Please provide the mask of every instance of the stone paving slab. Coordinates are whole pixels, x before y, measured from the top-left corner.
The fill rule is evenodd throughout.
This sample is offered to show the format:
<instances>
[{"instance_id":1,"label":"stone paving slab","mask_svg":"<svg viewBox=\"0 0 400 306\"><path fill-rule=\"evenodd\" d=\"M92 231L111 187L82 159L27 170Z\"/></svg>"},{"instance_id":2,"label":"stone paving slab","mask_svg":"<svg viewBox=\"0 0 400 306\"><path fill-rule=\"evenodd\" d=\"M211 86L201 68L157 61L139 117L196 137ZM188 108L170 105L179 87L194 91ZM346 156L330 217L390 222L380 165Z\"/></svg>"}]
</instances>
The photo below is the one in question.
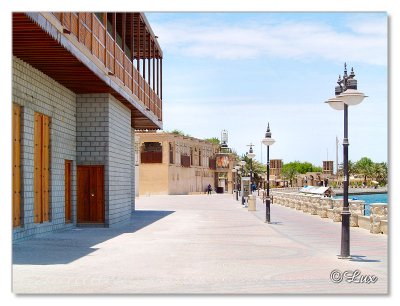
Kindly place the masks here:
<instances>
[{"instance_id":1,"label":"stone paving slab","mask_svg":"<svg viewBox=\"0 0 400 306\"><path fill-rule=\"evenodd\" d=\"M256 212L249 212L236 201L232 195L216 195L162 196L141 197L137 199L135 213L130 223L118 228L109 229L99 228L83 228L73 229L14 244L13 249L13 293L104 293L137 294L352 294L382 294L388 292L387 257L387 237L383 235L373 235L362 229L352 229L352 254L358 255L355 261L340 260L336 258L340 245L340 224L276 205L272 205L272 224L263 223L264 206L258 198ZM333 269L342 271L359 269L363 275L374 275L379 278L376 283L334 283L329 279Z\"/></svg>"}]
</instances>

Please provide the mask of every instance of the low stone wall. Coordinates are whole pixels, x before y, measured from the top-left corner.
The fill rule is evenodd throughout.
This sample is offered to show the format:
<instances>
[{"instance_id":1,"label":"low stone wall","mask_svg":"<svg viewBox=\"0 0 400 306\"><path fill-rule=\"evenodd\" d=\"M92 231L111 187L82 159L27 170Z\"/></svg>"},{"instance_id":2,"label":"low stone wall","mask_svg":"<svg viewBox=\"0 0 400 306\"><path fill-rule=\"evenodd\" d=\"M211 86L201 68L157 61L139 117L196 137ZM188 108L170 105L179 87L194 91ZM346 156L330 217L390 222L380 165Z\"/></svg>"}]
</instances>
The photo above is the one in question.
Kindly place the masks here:
<instances>
[{"instance_id":1,"label":"low stone wall","mask_svg":"<svg viewBox=\"0 0 400 306\"><path fill-rule=\"evenodd\" d=\"M270 194L273 196L273 204L277 204L308 213L313 215L317 215L322 218L328 218L335 222L341 222L341 214L343 207L343 200L320 196L318 195L304 194L296 192L289 192L279 190L281 191L274 191ZM361 200L349 200L349 209L351 214L350 219L350 226L364 228L375 234L387 234L388 230L387 221L387 203L375 203L370 205L371 216L364 216L365 202Z\"/></svg>"},{"instance_id":2,"label":"low stone wall","mask_svg":"<svg viewBox=\"0 0 400 306\"><path fill-rule=\"evenodd\" d=\"M387 234L388 232L388 224L387 220L381 220L380 223L380 227L383 234Z\"/></svg>"},{"instance_id":3,"label":"low stone wall","mask_svg":"<svg viewBox=\"0 0 400 306\"><path fill-rule=\"evenodd\" d=\"M368 230L370 230L371 227L370 218L369 216L359 216L358 219L358 226L361 228Z\"/></svg>"}]
</instances>

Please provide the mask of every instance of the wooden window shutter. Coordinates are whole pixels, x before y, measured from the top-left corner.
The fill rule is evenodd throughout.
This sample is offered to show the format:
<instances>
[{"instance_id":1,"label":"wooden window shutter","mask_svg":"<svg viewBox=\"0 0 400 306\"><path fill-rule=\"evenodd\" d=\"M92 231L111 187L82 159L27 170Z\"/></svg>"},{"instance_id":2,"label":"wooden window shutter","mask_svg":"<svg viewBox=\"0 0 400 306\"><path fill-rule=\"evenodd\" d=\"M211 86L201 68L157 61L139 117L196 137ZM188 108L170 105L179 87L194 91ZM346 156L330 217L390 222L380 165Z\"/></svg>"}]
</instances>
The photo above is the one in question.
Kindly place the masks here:
<instances>
[{"instance_id":1,"label":"wooden window shutter","mask_svg":"<svg viewBox=\"0 0 400 306\"><path fill-rule=\"evenodd\" d=\"M35 122L34 123L34 223L41 223L44 221L49 221L49 178L50 156L49 148L50 140L50 118L42 114L35 113L34 118Z\"/></svg>"},{"instance_id":2,"label":"wooden window shutter","mask_svg":"<svg viewBox=\"0 0 400 306\"><path fill-rule=\"evenodd\" d=\"M72 162L71 160L65 160L65 222L67 223L71 222L71 190Z\"/></svg>"},{"instance_id":3,"label":"wooden window shutter","mask_svg":"<svg viewBox=\"0 0 400 306\"><path fill-rule=\"evenodd\" d=\"M42 177L41 173L42 167L42 153L41 155L42 147L42 139L41 135L42 127L42 115L35 112L34 117L35 122L34 123L34 223L42 223L42 191L41 193L42 187Z\"/></svg>"},{"instance_id":4,"label":"wooden window shutter","mask_svg":"<svg viewBox=\"0 0 400 306\"><path fill-rule=\"evenodd\" d=\"M13 104L12 129L12 140L13 144L12 149L13 152L12 157L13 167L12 171L13 179L12 183L13 193L12 204L13 202L13 227L17 227L21 225L21 169L20 165L21 155L21 141L20 137L21 129L21 108L18 104Z\"/></svg>"},{"instance_id":5,"label":"wooden window shutter","mask_svg":"<svg viewBox=\"0 0 400 306\"><path fill-rule=\"evenodd\" d=\"M42 136L42 197L43 217L43 221L49 221L49 177L50 155L49 149L50 143L50 120L48 116L43 115Z\"/></svg>"}]
</instances>

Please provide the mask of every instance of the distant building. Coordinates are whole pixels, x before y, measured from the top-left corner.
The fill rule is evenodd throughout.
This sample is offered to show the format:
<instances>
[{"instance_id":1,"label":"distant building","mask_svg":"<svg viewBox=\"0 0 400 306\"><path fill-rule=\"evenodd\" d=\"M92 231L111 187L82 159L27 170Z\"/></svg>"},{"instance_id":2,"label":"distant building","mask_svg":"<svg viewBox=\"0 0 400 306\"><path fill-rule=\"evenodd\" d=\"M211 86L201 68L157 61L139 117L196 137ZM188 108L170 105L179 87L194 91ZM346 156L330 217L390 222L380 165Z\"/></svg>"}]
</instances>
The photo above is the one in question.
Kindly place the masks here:
<instances>
[{"instance_id":1,"label":"distant building","mask_svg":"<svg viewBox=\"0 0 400 306\"><path fill-rule=\"evenodd\" d=\"M236 163L235 156L229 148L221 147L219 151L216 155L216 167L217 187L219 187L221 191L231 193L233 192L235 182L233 181L238 179L233 173L232 170Z\"/></svg>"},{"instance_id":2,"label":"distant building","mask_svg":"<svg viewBox=\"0 0 400 306\"><path fill-rule=\"evenodd\" d=\"M283 164L282 159L271 159L270 162L270 175L274 175L276 178L280 178L282 173L282 168Z\"/></svg>"},{"instance_id":3,"label":"distant building","mask_svg":"<svg viewBox=\"0 0 400 306\"><path fill-rule=\"evenodd\" d=\"M323 173L327 175L333 175L333 161L323 161Z\"/></svg>"},{"instance_id":4,"label":"distant building","mask_svg":"<svg viewBox=\"0 0 400 306\"><path fill-rule=\"evenodd\" d=\"M171 133L153 132L135 132L139 147L138 153L139 157L137 174L139 178L138 183L139 196L148 195L177 194L204 193L209 183L214 190L218 185L218 178L216 175L216 170L220 165L224 167L226 162L216 158L219 151L219 146L209 142L191 137L184 136Z\"/></svg>"},{"instance_id":5,"label":"distant building","mask_svg":"<svg viewBox=\"0 0 400 306\"><path fill-rule=\"evenodd\" d=\"M278 187L278 186L282 187L285 186L285 182L281 177L282 173L282 169L283 163L282 159L270 159L270 181L271 186Z\"/></svg>"},{"instance_id":6,"label":"distant building","mask_svg":"<svg viewBox=\"0 0 400 306\"><path fill-rule=\"evenodd\" d=\"M297 186L328 186L329 182L333 179L334 179L333 172L333 161L323 161L323 168L322 166L323 171L321 172L307 172L306 174L302 174L298 175L297 180Z\"/></svg>"}]
</instances>

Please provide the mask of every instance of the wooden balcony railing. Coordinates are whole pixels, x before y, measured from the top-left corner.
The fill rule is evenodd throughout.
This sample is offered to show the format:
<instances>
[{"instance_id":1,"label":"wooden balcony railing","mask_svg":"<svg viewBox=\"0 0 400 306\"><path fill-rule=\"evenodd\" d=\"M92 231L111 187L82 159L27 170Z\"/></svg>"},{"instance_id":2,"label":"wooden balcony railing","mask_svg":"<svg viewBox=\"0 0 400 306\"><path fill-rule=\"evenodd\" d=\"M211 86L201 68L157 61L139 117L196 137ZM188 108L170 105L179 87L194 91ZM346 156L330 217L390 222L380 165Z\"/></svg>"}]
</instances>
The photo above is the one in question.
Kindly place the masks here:
<instances>
[{"instance_id":1,"label":"wooden balcony railing","mask_svg":"<svg viewBox=\"0 0 400 306\"><path fill-rule=\"evenodd\" d=\"M91 52L91 54L99 60L109 72L115 76L130 94L136 96L146 109L151 111L161 122L162 118L162 101L159 97L138 71L134 65L132 60L126 55L107 30L103 24L94 13L75 13L53 13L67 32L74 37Z\"/></svg>"}]
</instances>

